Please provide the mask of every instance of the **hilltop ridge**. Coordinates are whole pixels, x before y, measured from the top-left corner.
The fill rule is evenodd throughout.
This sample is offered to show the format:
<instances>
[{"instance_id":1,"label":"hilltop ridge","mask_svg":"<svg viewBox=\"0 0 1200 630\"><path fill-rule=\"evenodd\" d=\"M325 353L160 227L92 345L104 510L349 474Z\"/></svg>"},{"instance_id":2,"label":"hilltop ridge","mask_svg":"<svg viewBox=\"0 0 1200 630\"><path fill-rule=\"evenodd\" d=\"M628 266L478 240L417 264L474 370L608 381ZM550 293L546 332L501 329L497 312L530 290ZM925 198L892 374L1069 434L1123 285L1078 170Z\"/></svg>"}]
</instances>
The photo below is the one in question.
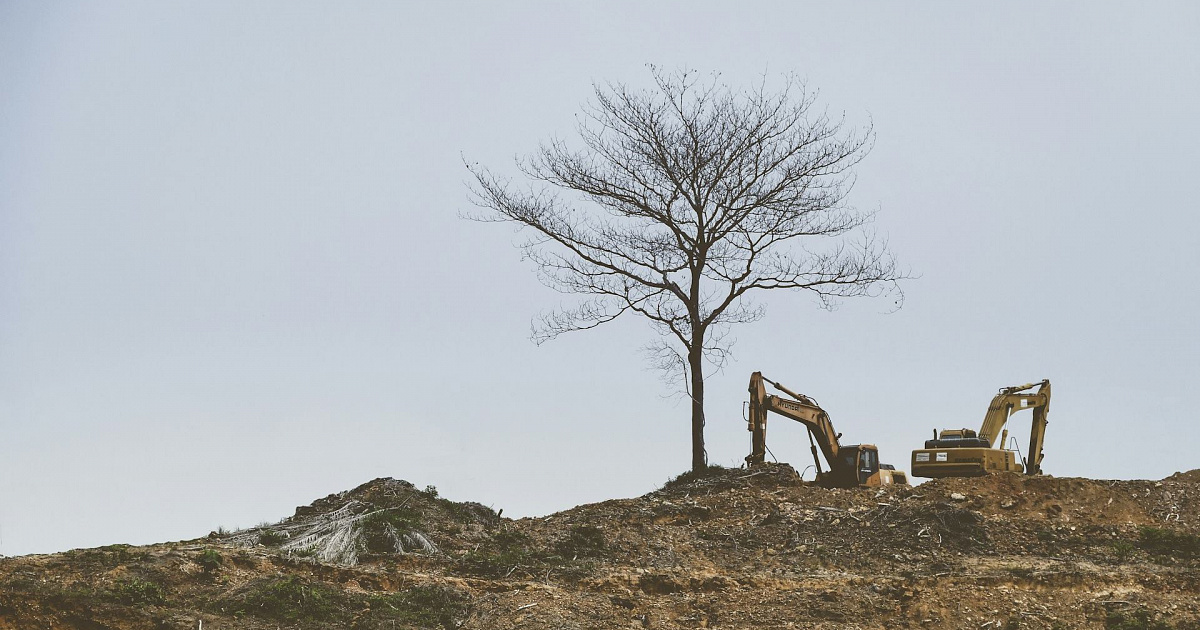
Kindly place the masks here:
<instances>
[{"instance_id":1,"label":"hilltop ridge","mask_svg":"<svg viewBox=\"0 0 1200 630\"><path fill-rule=\"evenodd\" d=\"M480 503L447 501L436 490L385 477L314 501L279 523L182 542L133 547L122 545L0 560L0 628L156 629L161 628L315 628L1006 628L1200 629L1200 469L1156 481L1110 481L1001 474L982 478L933 480L918 487L832 490L805 484L787 464L750 469L713 469L698 477L687 475L643 496L583 505L541 518L507 519Z\"/></svg>"}]
</instances>

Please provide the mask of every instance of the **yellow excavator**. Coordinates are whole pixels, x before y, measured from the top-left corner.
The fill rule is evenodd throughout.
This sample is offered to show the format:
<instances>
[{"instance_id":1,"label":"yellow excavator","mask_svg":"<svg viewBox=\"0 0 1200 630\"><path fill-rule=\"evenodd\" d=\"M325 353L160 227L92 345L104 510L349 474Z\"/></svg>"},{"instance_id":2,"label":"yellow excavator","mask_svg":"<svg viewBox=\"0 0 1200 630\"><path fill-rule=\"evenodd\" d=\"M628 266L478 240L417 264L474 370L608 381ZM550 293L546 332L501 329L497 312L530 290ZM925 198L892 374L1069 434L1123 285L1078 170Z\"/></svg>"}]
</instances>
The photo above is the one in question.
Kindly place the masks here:
<instances>
[{"instance_id":1,"label":"yellow excavator","mask_svg":"<svg viewBox=\"0 0 1200 630\"><path fill-rule=\"evenodd\" d=\"M931 478L980 476L996 472L1023 472L1027 475L1037 475L1042 473L1043 445L1051 393L1050 380L1044 380L1038 383L1002 388L992 400L978 433L969 429L934 431L934 439L925 441L925 449L914 450L912 454L911 471L914 476ZM1027 456L1018 464L1016 452L1007 448L1008 430L1005 426L1012 415L1024 409L1033 410L1033 420ZM999 433L999 448L993 447ZM1037 392L1031 391L1037 385Z\"/></svg>"},{"instance_id":2,"label":"yellow excavator","mask_svg":"<svg viewBox=\"0 0 1200 630\"><path fill-rule=\"evenodd\" d=\"M841 434L836 432L828 415L813 399L793 392L780 384L765 378L760 372L753 372L749 386L750 399L748 424L752 437L752 453L744 459L749 467L763 464L766 452L766 428L768 411L800 422L806 426L817 473L816 484L833 488L872 487L891 484L909 485L905 472L895 470L893 466L879 463L878 448L872 444L842 445L839 441ZM766 394L764 382L769 382L776 389L788 395L790 399ZM829 467L828 471L823 471L818 454L818 445Z\"/></svg>"}]
</instances>

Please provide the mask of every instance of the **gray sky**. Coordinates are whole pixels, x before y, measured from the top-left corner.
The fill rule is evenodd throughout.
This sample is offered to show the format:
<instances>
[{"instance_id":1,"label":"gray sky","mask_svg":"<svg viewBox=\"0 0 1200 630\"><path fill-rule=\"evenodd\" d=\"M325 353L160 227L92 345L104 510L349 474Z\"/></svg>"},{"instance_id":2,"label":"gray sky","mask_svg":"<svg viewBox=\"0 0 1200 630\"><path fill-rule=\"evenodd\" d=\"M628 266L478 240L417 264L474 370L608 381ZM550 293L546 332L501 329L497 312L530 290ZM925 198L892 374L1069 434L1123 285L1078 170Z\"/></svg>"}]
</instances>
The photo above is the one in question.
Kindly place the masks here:
<instances>
[{"instance_id":1,"label":"gray sky","mask_svg":"<svg viewBox=\"0 0 1200 630\"><path fill-rule=\"evenodd\" d=\"M295 2L95 4L9 1L0 9L0 555L180 539L287 516L295 506L383 475L436 486L450 499L483 501L513 516L545 514L580 503L644 493L689 465L688 407L667 393L638 350L653 334L635 319L535 347L528 339L531 317L562 302L520 260L511 228L467 222L462 155L501 170L551 134L567 135L594 81L647 82L646 62L720 72L734 85L793 70L822 92L820 103L878 131L875 149L859 169L852 202L880 212L876 227L920 278L906 284L906 306L894 314L883 301L848 302L831 314L802 294L767 294L767 318L736 331L735 362L708 383L708 450L714 463L739 464L751 445L741 416L747 378L754 369L820 400L848 441L877 442L883 460L902 467L934 427L976 427L997 387L1050 377L1055 385L1044 469L1054 475L1152 479L1200 466L1200 438L1187 400L1200 375L1199 292L1200 11L1195 3L863 3L361 3L351 7ZM802 427L773 419L768 443L777 458L805 466L809 457ZM1014 431L1027 438L1028 413Z\"/></svg>"}]
</instances>

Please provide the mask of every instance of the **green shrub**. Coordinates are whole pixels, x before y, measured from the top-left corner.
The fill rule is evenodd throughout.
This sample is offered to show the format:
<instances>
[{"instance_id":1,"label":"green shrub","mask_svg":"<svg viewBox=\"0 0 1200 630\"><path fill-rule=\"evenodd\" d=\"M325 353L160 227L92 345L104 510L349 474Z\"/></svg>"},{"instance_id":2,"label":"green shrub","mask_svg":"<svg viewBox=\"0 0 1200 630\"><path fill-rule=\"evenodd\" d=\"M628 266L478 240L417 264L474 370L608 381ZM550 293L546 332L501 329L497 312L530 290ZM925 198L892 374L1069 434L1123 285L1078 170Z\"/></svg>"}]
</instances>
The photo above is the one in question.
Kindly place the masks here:
<instances>
[{"instance_id":1,"label":"green shrub","mask_svg":"<svg viewBox=\"0 0 1200 630\"><path fill-rule=\"evenodd\" d=\"M241 599L232 606L234 611L262 617L284 621L319 621L333 619L343 606L345 598L340 592L334 590L319 582L311 582L296 576L288 576L259 584L246 593Z\"/></svg>"},{"instance_id":2,"label":"green shrub","mask_svg":"<svg viewBox=\"0 0 1200 630\"><path fill-rule=\"evenodd\" d=\"M129 605L140 605L163 604L166 599L162 589L157 583L135 578L130 580L117 583L110 593L111 597L121 603Z\"/></svg>"},{"instance_id":3,"label":"green shrub","mask_svg":"<svg viewBox=\"0 0 1200 630\"><path fill-rule=\"evenodd\" d=\"M1133 553L1135 550L1135 545L1128 541L1121 540L1113 543L1112 548L1117 564L1124 564L1131 558Z\"/></svg>"},{"instance_id":4,"label":"green shrub","mask_svg":"<svg viewBox=\"0 0 1200 630\"><path fill-rule=\"evenodd\" d=\"M260 532L258 539L258 543L268 546L278 546L287 540L288 536L284 533L268 529Z\"/></svg>"},{"instance_id":5,"label":"green shrub","mask_svg":"<svg viewBox=\"0 0 1200 630\"><path fill-rule=\"evenodd\" d=\"M485 525L492 525L499 520L499 515L491 508L478 503L470 502L458 503L440 497L435 500L442 508L446 510L452 519L460 523L481 523Z\"/></svg>"},{"instance_id":6,"label":"green shrub","mask_svg":"<svg viewBox=\"0 0 1200 630\"><path fill-rule=\"evenodd\" d=\"M1139 531L1139 547L1151 554L1179 558L1193 558L1200 557L1200 537L1190 534L1152 527L1142 527Z\"/></svg>"},{"instance_id":7,"label":"green shrub","mask_svg":"<svg viewBox=\"0 0 1200 630\"><path fill-rule=\"evenodd\" d=\"M215 550L207 549L198 554L196 561L204 570L207 573L212 573L220 567L223 561L221 554Z\"/></svg>"}]
</instances>

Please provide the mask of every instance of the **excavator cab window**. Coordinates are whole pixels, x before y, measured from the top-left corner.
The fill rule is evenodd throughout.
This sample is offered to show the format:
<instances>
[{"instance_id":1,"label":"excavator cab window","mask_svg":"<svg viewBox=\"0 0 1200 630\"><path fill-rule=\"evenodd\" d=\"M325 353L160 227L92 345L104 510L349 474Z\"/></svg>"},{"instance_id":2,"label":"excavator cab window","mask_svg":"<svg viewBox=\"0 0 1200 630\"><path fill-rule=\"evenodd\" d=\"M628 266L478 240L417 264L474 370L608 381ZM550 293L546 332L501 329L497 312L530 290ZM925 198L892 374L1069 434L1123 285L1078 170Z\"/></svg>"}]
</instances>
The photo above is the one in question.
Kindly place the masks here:
<instances>
[{"instance_id":1,"label":"excavator cab window","mask_svg":"<svg viewBox=\"0 0 1200 630\"><path fill-rule=\"evenodd\" d=\"M845 454L840 456L842 457L844 463L843 468L844 471L851 471L857 469L861 453L858 449L849 448L851 449L845 449Z\"/></svg>"},{"instance_id":2,"label":"excavator cab window","mask_svg":"<svg viewBox=\"0 0 1200 630\"><path fill-rule=\"evenodd\" d=\"M877 451L865 449L861 451L859 459L859 479L860 483L866 483L869 478L879 470L879 464Z\"/></svg>"}]
</instances>

